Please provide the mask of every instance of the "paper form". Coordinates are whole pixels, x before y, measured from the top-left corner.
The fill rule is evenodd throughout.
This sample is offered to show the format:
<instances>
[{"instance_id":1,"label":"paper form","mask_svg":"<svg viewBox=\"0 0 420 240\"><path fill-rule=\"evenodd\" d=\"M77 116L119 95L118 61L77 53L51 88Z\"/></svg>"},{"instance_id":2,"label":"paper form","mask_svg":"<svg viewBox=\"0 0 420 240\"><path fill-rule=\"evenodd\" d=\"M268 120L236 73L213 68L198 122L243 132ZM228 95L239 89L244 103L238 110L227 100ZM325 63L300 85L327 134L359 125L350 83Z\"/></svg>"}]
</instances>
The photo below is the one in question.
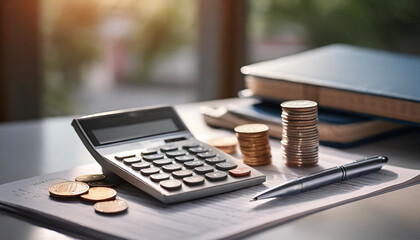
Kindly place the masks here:
<instances>
[{"instance_id":1,"label":"paper form","mask_svg":"<svg viewBox=\"0 0 420 240\"><path fill-rule=\"evenodd\" d=\"M129 207L128 212L118 215L109 216L96 214L92 204L83 202L77 199L71 200L59 200L49 197L48 187L54 183L71 180L80 175L100 172L99 165L89 165L63 172L40 176L2 185L0 187L0 206L40 221L52 227L60 228L90 237L124 238L133 239L212 239L229 237L233 238L243 236L261 229L310 213L401 187L419 181L420 171L401 168L386 165L381 171L357 178L288 197L250 202L249 201L255 194L267 188L284 182L299 176L306 175L327 168L357 160L360 156L345 154L339 151L328 148L320 147L320 162L318 166L313 168L286 168L274 153L273 165L256 168L267 176L267 182L261 185L201 199L170 205L163 204L139 190L126 183L115 188L119 196L128 202Z\"/></svg>"}]
</instances>

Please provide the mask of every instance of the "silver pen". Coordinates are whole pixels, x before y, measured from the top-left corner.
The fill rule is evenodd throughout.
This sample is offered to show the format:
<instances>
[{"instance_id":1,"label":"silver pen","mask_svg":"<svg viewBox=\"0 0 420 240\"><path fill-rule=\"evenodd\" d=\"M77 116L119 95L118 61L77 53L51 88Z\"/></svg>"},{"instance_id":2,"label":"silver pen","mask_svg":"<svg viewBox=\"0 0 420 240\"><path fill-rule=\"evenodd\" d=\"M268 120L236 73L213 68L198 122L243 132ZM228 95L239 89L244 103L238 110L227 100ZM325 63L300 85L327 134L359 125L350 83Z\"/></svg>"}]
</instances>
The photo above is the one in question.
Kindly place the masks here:
<instances>
[{"instance_id":1,"label":"silver pen","mask_svg":"<svg viewBox=\"0 0 420 240\"><path fill-rule=\"evenodd\" d=\"M310 175L297 178L280 185L268 189L255 195L251 201L253 201L276 197L282 197L318 188L327 185L363 175L378 171L388 162L388 158L384 156L371 156L373 157L366 158L343 165L327 169Z\"/></svg>"}]
</instances>

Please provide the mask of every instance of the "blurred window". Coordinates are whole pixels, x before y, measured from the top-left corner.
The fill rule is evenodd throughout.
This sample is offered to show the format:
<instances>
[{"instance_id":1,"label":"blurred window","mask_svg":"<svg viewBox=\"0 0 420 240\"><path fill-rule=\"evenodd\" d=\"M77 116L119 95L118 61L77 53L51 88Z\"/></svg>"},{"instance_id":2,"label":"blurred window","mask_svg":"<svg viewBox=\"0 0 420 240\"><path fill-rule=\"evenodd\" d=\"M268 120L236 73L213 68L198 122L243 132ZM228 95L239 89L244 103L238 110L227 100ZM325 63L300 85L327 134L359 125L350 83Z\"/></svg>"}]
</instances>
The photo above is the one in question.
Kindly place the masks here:
<instances>
[{"instance_id":1,"label":"blurred window","mask_svg":"<svg viewBox=\"0 0 420 240\"><path fill-rule=\"evenodd\" d=\"M248 0L249 15L247 24L249 45L248 62L256 62L275 58L312 48L334 43L344 43L361 46L420 55L420 27L420 2L405 0L398 1L388 0L379 1L373 0Z\"/></svg>"},{"instance_id":2,"label":"blurred window","mask_svg":"<svg viewBox=\"0 0 420 240\"><path fill-rule=\"evenodd\" d=\"M157 104L171 104L196 101L197 97L196 85L197 63L196 37L197 33L197 0L158 0L121 0L117 1L103 0L40 0L40 5L43 69L43 116L50 116L68 114L82 114L122 108L136 107Z\"/></svg>"}]
</instances>

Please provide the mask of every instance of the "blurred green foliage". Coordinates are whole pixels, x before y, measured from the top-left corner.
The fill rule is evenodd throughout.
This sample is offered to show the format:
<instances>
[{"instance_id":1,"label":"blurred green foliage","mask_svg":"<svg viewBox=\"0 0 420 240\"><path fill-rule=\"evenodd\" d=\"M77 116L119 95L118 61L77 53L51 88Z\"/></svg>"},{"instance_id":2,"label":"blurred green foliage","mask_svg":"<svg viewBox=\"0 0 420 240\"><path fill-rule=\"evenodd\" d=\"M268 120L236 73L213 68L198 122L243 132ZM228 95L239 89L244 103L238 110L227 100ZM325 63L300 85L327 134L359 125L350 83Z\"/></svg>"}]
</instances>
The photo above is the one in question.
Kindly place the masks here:
<instances>
[{"instance_id":1,"label":"blurred green foliage","mask_svg":"<svg viewBox=\"0 0 420 240\"><path fill-rule=\"evenodd\" d=\"M134 14L135 21L139 23L130 40L130 48L134 51L139 63L134 76L139 81L149 81L151 76L151 72L155 71L156 62L166 57L183 46L195 44L196 34L196 1L185 0L181 1L161 1L160 5L154 8L154 11L150 11L146 14Z\"/></svg>"},{"instance_id":2,"label":"blurred green foliage","mask_svg":"<svg viewBox=\"0 0 420 240\"><path fill-rule=\"evenodd\" d=\"M250 7L249 30L252 38L257 39L282 34L282 32L292 32L300 37L309 48L321 46L333 43L346 43L356 45L402 52L420 54L420 5L420 1L404 0L283 0L248 0Z\"/></svg>"}]
</instances>

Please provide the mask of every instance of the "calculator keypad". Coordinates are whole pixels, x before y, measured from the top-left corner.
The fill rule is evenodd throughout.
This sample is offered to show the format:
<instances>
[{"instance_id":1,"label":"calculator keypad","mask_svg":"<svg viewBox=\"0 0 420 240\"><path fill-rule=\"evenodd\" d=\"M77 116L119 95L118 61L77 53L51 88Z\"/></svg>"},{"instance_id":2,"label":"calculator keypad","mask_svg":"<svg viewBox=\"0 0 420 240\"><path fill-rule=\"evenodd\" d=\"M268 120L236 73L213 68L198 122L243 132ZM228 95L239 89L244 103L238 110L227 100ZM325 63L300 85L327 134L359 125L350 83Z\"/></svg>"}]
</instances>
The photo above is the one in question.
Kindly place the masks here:
<instances>
[{"instance_id":1,"label":"calculator keypad","mask_svg":"<svg viewBox=\"0 0 420 240\"><path fill-rule=\"evenodd\" d=\"M118 160L129 166L134 170L138 171L142 175L157 183L161 187L169 191L173 191L182 188L182 183L191 187L198 186L203 184L207 181L212 182L221 182L227 179L229 175L227 171L236 169L237 164L212 150L212 148L196 142L190 142L181 144L168 144L160 147L143 150L137 154L117 154L113 157ZM230 177L236 178L240 177L247 176L244 170L230 172Z\"/></svg>"},{"instance_id":2,"label":"calculator keypad","mask_svg":"<svg viewBox=\"0 0 420 240\"><path fill-rule=\"evenodd\" d=\"M154 154L143 156L143 159L147 161L153 161L159 159L163 159L165 156L165 154L161 153L157 153L159 154Z\"/></svg>"}]
</instances>

